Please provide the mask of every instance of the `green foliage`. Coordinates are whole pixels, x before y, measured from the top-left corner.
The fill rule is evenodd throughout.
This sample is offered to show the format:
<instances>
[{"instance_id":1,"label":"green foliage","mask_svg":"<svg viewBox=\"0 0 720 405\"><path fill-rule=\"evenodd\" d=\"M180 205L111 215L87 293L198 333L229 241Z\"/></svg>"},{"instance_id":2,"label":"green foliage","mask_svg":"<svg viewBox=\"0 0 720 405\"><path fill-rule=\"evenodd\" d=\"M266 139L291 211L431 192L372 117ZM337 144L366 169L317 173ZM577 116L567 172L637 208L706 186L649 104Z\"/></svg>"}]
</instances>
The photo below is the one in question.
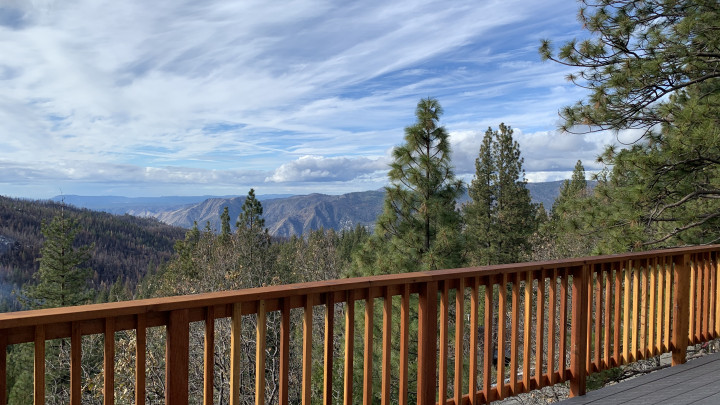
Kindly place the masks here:
<instances>
[{"instance_id":1,"label":"green foliage","mask_svg":"<svg viewBox=\"0 0 720 405\"><path fill-rule=\"evenodd\" d=\"M565 180L561 188L560 193L553 205L548 220L539 225L539 230L533 239L533 259L538 260L551 260L574 257L587 256L597 242L588 228L587 219L589 212L593 211L596 201L591 198L591 192L588 187L585 170L582 162L578 161L575 166L571 180Z\"/></svg>"},{"instance_id":2,"label":"green foliage","mask_svg":"<svg viewBox=\"0 0 720 405\"><path fill-rule=\"evenodd\" d=\"M345 229L341 231L337 248L340 259L346 262L351 262L353 253L359 250L367 241L371 236L371 232L364 226L358 224L354 229Z\"/></svg>"},{"instance_id":3,"label":"green foliage","mask_svg":"<svg viewBox=\"0 0 720 405\"><path fill-rule=\"evenodd\" d=\"M220 217L221 221L220 243L224 243L227 242L231 233L230 218L229 211L229 207L225 206Z\"/></svg>"},{"instance_id":4,"label":"green foliage","mask_svg":"<svg viewBox=\"0 0 720 405\"><path fill-rule=\"evenodd\" d=\"M600 251L643 250L647 248L715 243L720 237L720 138L720 80L711 80L674 95L663 107L665 113L675 116L675 123L662 126L661 132L654 134L645 142L624 150L608 148L600 159L610 168L601 174L597 192L603 204L598 204L596 217L592 223L598 228L607 227L599 247Z\"/></svg>"},{"instance_id":5,"label":"green foliage","mask_svg":"<svg viewBox=\"0 0 720 405\"><path fill-rule=\"evenodd\" d=\"M254 189L251 188L241 208L242 210L236 223L236 228L244 228L253 230L260 229L264 229L265 225L265 221L263 217L263 208L261 202L256 199Z\"/></svg>"},{"instance_id":6,"label":"green foliage","mask_svg":"<svg viewBox=\"0 0 720 405\"><path fill-rule=\"evenodd\" d=\"M465 222L465 236L469 262L474 265L510 263L521 261L530 251L530 237L537 228L537 207L532 203L526 184L519 145L512 137L513 129L500 123L499 130L487 129L476 162L476 173L469 188L470 202L463 207Z\"/></svg>"},{"instance_id":7,"label":"green foliage","mask_svg":"<svg viewBox=\"0 0 720 405\"><path fill-rule=\"evenodd\" d=\"M462 183L455 178L450 161L450 148L447 131L437 124L443 111L436 99L427 98L419 101L416 110L417 123L405 128L405 143L393 149L393 158L388 175L391 184L387 187L383 212L377 222L374 236L357 256L360 273L367 274L391 273L457 267L461 262L461 242L459 236L460 216L455 208L456 200L462 192Z\"/></svg>"},{"instance_id":8,"label":"green foliage","mask_svg":"<svg viewBox=\"0 0 720 405\"><path fill-rule=\"evenodd\" d=\"M599 389L611 382L616 382L622 377L623 373L623 369L619 367L609 369L605 370L591 374L587 377L586 386L587 391L591 391Z\"/></svg>"},{"instance_id":9,"label":"green foliage","mask_svg":"<svg viewBox=\"0 0 720 405\"><path fill-rule=\"evenodd\" d=\"M45 240L40 251L39 269L34 277L37 284L26 284L23 289L21 298L29 308L47 308L80 305L88 302L92 295L89 285L91 274L91 269L80 266L89 259L92 246L74 247L75 238L79 230L77 221L70 219L62 214L48 223L43 223L42 230Z\"/></svg>"},{"instance_id":10,"label":"green foliage","mask_svg":"<svg viewBox=\"0 0 720 405\"><path fill-rule=\"evenodd\" d=\"M606 167L597 177L598 183L594 197L585 201L578 227L598 241L595 253L602 253L716 242L720 228L720 159L718 126L720 114L720 4L716 0L670 1L659 0L636 2L615 0L595 3L583 1L580 17L592 38L581 43L574 41L567 44L555 56L547 40L540 49L543 57L582 69L570 79L591 90L589 99L562 110L565 130L642 129L642 136L627 149L608 148L599 159Z\"/></svg>"},{"instance_id":11,"label":"green foliage","mask_svg":"<svg viewBox=\"0 0 720 405\"><path fill-rule=\"evenodd\" d=\"M93 270L91 277L91 287L97 290L107 289L118 277L122 277L129 285L133 285L143 278L148 270L155 271L157 266L171 258L175 241L182 238L184 231L180 228L165 225L154 219L136 217L128 215L120 216L86 210L47 201L33 201L0 197L0 235L12 241L9 249L0 255L0 273L4 283L18 286L17 291L24 284L31 282L39 267L40 248L43 244L42 223L49 222L63 213L66 218L77 221L79 229L75 236L75 242L79 246L95 245L94 253L85 264ZM13 296L13 301L7 304L13 310L22 309Z\"/></svg>"},{"instance_id":12,"label":"green foliage","mask_svg":"<svg viewBox=\"0 0 720 405\"><path fill-rule=\"evenodd\" d=\"M720 77L720 4L715 0L682 0L676 1L656 0L636 1L616 0L602 1L582 0L579 17L591 37L583 41L573 40L567 43L555 55L549 40L544 40L539 50L543 58L582 69L577 73L569 76L569 80L592 91L588 99L562 110L561 115L565 120L564 129L570 130L579 125L618 130L628 128L651 128L655 125L672 123L674 118L662 113L662 105L666 96L695 85L700 82Z\"/></svg>"}]
</instances>

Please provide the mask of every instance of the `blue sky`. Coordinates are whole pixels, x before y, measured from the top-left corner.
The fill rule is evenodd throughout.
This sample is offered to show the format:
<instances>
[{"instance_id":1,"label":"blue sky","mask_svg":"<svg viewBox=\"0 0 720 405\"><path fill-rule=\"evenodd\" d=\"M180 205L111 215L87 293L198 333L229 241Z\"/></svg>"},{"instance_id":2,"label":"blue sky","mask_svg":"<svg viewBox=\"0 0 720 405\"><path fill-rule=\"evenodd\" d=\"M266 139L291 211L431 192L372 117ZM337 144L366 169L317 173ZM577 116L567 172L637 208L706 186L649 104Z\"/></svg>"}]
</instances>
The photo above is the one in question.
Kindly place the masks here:
<instances>
[{"instance_id":1,"label":"blue sky","mask_svg":"<svg viewBox=\"0 0 720 405\"><path fill-rule=\"evenodd\" d=\"M603 146L617 141L614 134L571 135L558 133L558 109L586 95L564 79L571 70L551 62L541 62L537 50L541 38L551 38L556 43L584 35L576 19L577 3L568 0L526 1L287 1L214 0L210 1L0 0L0 195L45 199L59 194L146 196L177 195L244 195L253 186L258 194L323 192L332 194L381 188L385 184L390 151L403 141L403 128L414 123L414 109L420 97L437 97L445 111L442 122L450 133L456 174L469 182L474 171L474 162L484 131L503 122L515 128L530 182L567 178L578 158L590 169Z\"/></svg>"}]
</instances>

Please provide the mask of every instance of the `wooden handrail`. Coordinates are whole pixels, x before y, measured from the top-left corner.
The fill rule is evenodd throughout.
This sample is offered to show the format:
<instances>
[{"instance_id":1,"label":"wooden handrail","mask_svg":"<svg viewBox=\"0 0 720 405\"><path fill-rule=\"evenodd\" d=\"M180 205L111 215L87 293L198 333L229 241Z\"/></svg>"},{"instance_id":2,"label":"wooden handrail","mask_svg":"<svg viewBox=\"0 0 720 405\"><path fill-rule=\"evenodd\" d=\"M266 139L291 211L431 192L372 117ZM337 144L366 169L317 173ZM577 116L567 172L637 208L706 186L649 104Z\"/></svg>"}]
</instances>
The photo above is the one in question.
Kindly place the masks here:
<instances>
[{"instance_id":1,"label":"wooden handrail","mask_svg":"<svg viewBox=\"0 0 720 405\"><path fill-rule=\"evenodd\" d=\"M322 346L322 384L318 382L325 405L342 396L346 404L359 401L408 402L410 393L422 404L484 403L569 380L571 395L583 395L588 374L671 351L674 365L684 362L688 345L720 337L719 245L714 245L561 260L433 271L345 279L213 293L0 314L0 404L7 403L7 346L34 341L35 353L35 403L45 403L45 341L70 337L70 403L80 404L81 337L87 335L104 334L104 403L114 403L115 332L136 330L136 360L135 392L137 405L145 402L146 385L145 368L148 327L166 328L166 404L188 404L190 323L204 321L204 405L213 404L214 364L217 319L230 318L230 404L239 403L243 368L254 370L255 404L265 404L267 319L276 312L281 316L277 357L279 369L277 398L281 404L299 400L309 404L313 392L313 346ZM300 398L289 399L290 311L296 308L303 312ZM256 322L253 365L242 365L242 320L251 315ZM324 339L313 338L313 315L317 306L323 307ZM333 358L336 345L344 346L343 378L334 375ZM355 343L356 322L364 326L361 348ZM362 394L353 385L353 375L362 375ZM376 300L383 300L381 319L376 316ZM362 358L362 371L354 368L354 358ZM417 359L409 358L409 347L417 349ZM354 314L359 300L364 316ZM381 382L379 390L372 392L375 379ZM375 351L375 338L383 344ZM417 330L411 322L417 313ZM345 334L339 343L332 337ZM416 372L408 366L416 362Z\"/></svg>"}]
</instances>

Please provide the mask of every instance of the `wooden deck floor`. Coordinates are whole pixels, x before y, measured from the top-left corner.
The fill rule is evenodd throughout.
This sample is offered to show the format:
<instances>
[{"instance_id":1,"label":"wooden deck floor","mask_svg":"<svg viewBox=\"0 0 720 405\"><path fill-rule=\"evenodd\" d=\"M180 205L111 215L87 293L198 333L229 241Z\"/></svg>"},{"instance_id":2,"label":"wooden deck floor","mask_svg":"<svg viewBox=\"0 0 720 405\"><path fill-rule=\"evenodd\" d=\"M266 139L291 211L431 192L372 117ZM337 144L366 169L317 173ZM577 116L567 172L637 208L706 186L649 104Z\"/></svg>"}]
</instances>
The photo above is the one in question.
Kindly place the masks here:
<instances>
[{"instance_id":1,"label":"wooden deck floor","mask_svg":"<svg viewBox=\"0 0 720 405\"><path fill-rule=\"evenodd\" d=\"M584 396L569 399L561 402L562 405L601 404L651 404L655 405L666 404L720 404L720 352L692 360L682 365L671 367L617 384L591 392Z\"/></svg>"}]
</instances>

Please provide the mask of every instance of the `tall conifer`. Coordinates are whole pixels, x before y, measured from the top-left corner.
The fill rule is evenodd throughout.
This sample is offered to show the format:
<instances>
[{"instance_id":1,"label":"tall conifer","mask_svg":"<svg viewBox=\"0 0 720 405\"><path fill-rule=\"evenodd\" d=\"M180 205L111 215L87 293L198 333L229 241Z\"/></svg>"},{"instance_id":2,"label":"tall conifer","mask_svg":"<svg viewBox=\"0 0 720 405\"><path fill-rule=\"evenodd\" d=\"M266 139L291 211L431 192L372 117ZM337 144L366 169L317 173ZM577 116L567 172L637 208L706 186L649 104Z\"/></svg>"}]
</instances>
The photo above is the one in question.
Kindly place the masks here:
<instances>
[{"instance_id":1,"label":"tall conifer","mask_svg":"<svg viewBox=\"0 0 720 405\"><path fill-rule=\"evenodd\" d=\"M512 137L513 131L511 127L501 124L498 130L487 129L476 163L476 175L469 188L470 202L464 206L466 224L465 231L468 250L468 258L471 264L485 265L517 262L526 258L530 248L530 237L537 227L536 214L537 207L532 203L527 187L519 145Z\"/></svg>"},{"instance_id":2,"label":"tall conifer","mask_svg":"<svg viewBox=\"0 0 720 405\"><path fill-rule=\"evenodd\" d=\"M79 229L77 221L66 216L63 212L49 223L44 222L41 231L45 238L41 251L39 271L35 274L36 284L24 286L23 295L29 308L47 308L79 305L87 303L92 295L89 283L91 275L90 269L80 266L91 257L89 253L93 246L79 247L73 246L75 238Z\"/></svg>"},{"instance_id":3,"label":"tall conifer","mask_svg":"<svg viewBox=\"0 0 720 405\"><path fill-rule=\"evenodd\" d=\"M365 274L412 271L455 267L461 264L461 253L459 235L460 216L455 207L457 199L462 191L462 182L456 179L450 161L450 148L448 134L444 127L438 124L443 111L437 99L420 99L415 112L418 121L413 125L405 128L405 143L395 148L389 174L390 185L386 187L386 194L383 213L378 220L374 236L359 256Z\"/></svg>"}]
</instances>

